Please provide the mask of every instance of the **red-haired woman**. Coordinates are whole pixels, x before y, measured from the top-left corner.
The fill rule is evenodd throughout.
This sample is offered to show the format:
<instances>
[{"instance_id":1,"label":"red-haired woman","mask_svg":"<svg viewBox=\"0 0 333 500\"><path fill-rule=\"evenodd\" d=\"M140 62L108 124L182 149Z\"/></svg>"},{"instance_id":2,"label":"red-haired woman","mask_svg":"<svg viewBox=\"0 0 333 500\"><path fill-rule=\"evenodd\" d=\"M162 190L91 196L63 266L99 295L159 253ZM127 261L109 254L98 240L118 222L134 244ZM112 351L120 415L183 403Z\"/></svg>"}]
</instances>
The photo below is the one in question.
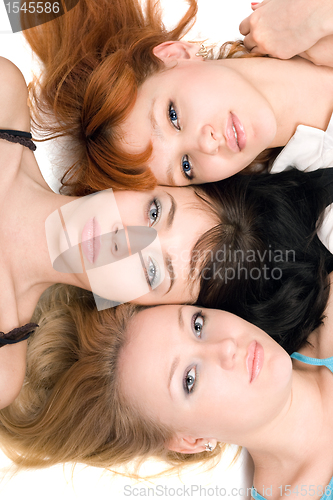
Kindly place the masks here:
<instances>
[{"instance_id":1,"label":"red-haired woman","mask_svg":"<svg viewBox=\"0 0 333 500\"><path fill-rule=\"evenodd\" d=\"M240 42L224 45L216 61L200 44L183 42L181 38L194 22L197 7L196 0L189 0L189 10L174 29L168 32L164 27L158 9L158 3L149 0L144 9L137 0L81 0L75 8L56 20L25 32L26 38L44 65L39 87L35 87L35 111L45 111L37 118L42 130L52 136L68 135L73 160L70 168L64 173L63 184L70 193L81 195L109 187L117 188L150 189L156 184L181 185L215 181L232 175L249 167L250 171L260 171L269 167L281 149L291 138L301 123L311 128L297 130L297 148L278 159L285 169L287 163L303 169L330 165L332 156L331 127L325 135L333 109L333 68L317 66L301 58L284 61L262 57L252 57ZM282 169L279 164L272 169Z\"/></svg>"}]
</instances>

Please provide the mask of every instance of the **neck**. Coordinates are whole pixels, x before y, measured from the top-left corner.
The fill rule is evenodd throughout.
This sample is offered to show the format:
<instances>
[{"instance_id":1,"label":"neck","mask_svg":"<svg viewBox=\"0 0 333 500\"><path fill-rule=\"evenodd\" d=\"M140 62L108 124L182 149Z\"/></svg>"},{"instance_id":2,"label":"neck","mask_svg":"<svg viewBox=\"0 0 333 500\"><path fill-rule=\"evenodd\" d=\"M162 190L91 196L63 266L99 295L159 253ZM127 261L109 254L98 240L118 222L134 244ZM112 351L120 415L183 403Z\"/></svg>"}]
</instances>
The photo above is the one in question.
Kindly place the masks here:
<instances>
[{"instance_id":1,"label":"neck","mask_svg":"<svg viewBox=\"0 0 333 500\"><path fill-rule=\"evenodd\" d=\"M317 367L293 359L292 383L290 403L277 417L274 422L269 422L266 428L257 437L253 436L246 444L256 466L255 483L259 486L265 481L273 482L278 472L279 485L285 479L289 484L293 477L301 476L305 472L309 478L313 478L313 474L318 474L328 481L332 474L331 448L330 444L333 438L332 427L331 423L333 410L332 399L332 375L326 366ZM309 336L308 343L299 350L303 355L321 359L331 357L333 347L331 322L333 307L332 290L325 311L325 317L322 324Z\"/></svg>"},{"instance_id":2,"label":"neck","mask_svg":"<svg viewBox=\"0 0 333 500\"><path fill-rule=\"evenodd\" d=\"M265 427L261 429L257 436L251 436L247 446L257 468L261 469L266 468L270 470L273 465L279 465L279 469L290 470L296 463L298 468L308 456L305 452L309 448L316 449L318 437L317 431L321 429L323 420L322 399L316 378L305 370L300 372L293 370L292 386L290 399L279 415Z\"/></svg>"},{"instance_id":3,"label":"neck","mask_svg":"<svg viewBox=\"0 0 333 500\"><path fill-rule=\"evenodd\" d=\"M45 233L45 220L52 212L73 199L52 192L43 179L36 164L37 170L32 168L29 174L22 168L10 178L6 178L1 193L0 204L2 217L0 223L0 229L2 236L2 242L0 250L0 266L5 272L11 306L10 310L18 310L18 322L21 324L29 320L40 296L46 288L55 283L64 283L77 285L78 281L75 275L65 274L56 272L52 267L48 251Z\"/></svg>"},{"instance_id":4,"label":"neck","mask_svg":"<svg viewBox=\"0 0 333 500\"><path fill-rule=\"evenodd\" d=\"M255 57L253 58L241 58L220 60L219 62L236 70L252 84L266 99L273 111L277 121L277 133L270 147L284 146L295 132L297 126L301 124L325 130L333 112L333 69L322 66L317 66L301 58L296 57L291 60L279 60L271 58Z\"/></svg>"},{"instance_id":5,"label":"neck","mask_svg":"<svg viewBox=\"0 0 333 500\"><path fill-rule=\"evenodd\" d=\"M272 485L276 497L279 484L299 484L306 479L316 476L318 480L318 457L322 457L326 460L323 481L328 481L330 477L332 464L327 458L331 455L331 450L328 446L332 439L331 422L328 415L330 411L328 407L332 392L325 390L322 376L323 372L303 364L300 368L297 361L294 364L299 367L293 370L291 391L289 401L276 417L246 437L241 444L247 448L254 462L255 469L254 484L261 493L263 485ZM322 474L319 470L319 479Z\"/></svg>"}]
</instances>

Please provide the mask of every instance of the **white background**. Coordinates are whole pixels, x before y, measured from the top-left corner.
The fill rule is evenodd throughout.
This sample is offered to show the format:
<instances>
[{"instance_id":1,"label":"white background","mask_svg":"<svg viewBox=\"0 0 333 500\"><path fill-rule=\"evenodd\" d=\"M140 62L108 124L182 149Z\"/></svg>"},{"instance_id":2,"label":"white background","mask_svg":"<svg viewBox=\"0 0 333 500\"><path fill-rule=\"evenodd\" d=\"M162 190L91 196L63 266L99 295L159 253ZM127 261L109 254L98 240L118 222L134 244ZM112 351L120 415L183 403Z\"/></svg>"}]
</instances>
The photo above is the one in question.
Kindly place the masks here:
<instances>
[{"instance_id":1,"label":"white background","mask_svg":"<svg viewBox=\"0 0 333 500\"><path fill-rule=\"evenodd\" d=\"M146 488L146 490L132 490L132 498L146 493L149 498L153 495L152 491L148 492L147 488L159 485L175 488L187 488L191 485L203 486L207 491L201 490L201 498L212 497L213 488L225 488L229 497L236 500L245 498L230 489L251 486L251 462L244 452L235 465L229 466L235 450L233 449L219 464L213 471L203 473L196 470L183 473L181 477L164 477L148 482L137 483L125 477L114 477L111 473L89 467L77 466L73 474L70 466L58 466L43 470L22 472L13 476L9 473L2 474L0 484L0 500L32 500L75 499L86 500L94 498L100 500L129 498L130 488ZM239 38L238 26L241 20L251 13L250 0L199 0L199 15L195 26L186 38L190 40L208 40L216 43ZM38 72L38 67L21 34L12 34L3 2L0 0L0 55L8 58L20 68L28 83L31 79L32 71ZM182 0L163 0L162 4L165 10L165 24L169 27L175 24L186 8L186 3ZM50 175L52 168L46 154L46 148L38 144L37 159L45 177L52 183ZM155 490L155 497L162 498L177 497L189 497L183 489L176 492L170 489L163 495L159 494L159 490ZM147 474L160 470L157 464L149 463L142 473ZM10 461L0 451L0 467L10 466ZM221 496L224 491L218 491L214 498ZM192 498L200 498L197 491Z\"/></svg>"}]
</instances>

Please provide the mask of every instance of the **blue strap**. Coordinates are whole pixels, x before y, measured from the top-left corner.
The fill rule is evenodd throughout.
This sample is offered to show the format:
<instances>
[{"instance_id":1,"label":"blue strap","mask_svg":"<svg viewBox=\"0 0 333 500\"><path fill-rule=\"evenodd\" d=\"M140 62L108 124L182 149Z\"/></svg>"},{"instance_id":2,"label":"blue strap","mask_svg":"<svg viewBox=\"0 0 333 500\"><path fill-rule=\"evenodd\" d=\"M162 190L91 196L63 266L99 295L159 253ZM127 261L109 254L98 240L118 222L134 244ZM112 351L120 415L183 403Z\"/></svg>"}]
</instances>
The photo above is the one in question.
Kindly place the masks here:
<instances>
[{"instance_id":1,"label":"blue strap","mask_svg":"<svg viewBox=\"0 0 333 500\"><path fill-rule=\"evenodd\" d=\"M326 486L325 491L325 492L320 499L321 500L332 500L333 498L333 476L329 484ZM254 487L252 487L251 490L251 496L256 500L267 500L266 498L260 495Z\"/></svg>"},{"instance_id":2,"label":"blue strap","mask_svg":"<svg viewBox=\"0 0 333 500\"><path fill-rule=\"evenodd\" d=\"M298 360L302 362L310 365L321 366L326 366L333 374L333 357L331 357L323 359L314 358L305 356L299 353L295 352L295 353L291 354L291 358Z\"/></svg>"},{"instance_id":3,"label":"blue strap","mask_svg":"<svg viewBox=\"0 0 333 500\"><path fill-rule=\"evenodd\" d=\"M332 500L333 498L333 477L332 477L330 482L325 489L326 493L321 497L321 500Z\"/></svg>"},{"instance_id":4,"label":"blue strap","mask_svg":"<svg viewBox=\"0 0 333 500\"><path fill-rule=\"evenodd\" d=\"M251 496L256 500L267 500L262 496L260 495L254 487L252 487L251 490Z\"/></svg>"}]
</instances>

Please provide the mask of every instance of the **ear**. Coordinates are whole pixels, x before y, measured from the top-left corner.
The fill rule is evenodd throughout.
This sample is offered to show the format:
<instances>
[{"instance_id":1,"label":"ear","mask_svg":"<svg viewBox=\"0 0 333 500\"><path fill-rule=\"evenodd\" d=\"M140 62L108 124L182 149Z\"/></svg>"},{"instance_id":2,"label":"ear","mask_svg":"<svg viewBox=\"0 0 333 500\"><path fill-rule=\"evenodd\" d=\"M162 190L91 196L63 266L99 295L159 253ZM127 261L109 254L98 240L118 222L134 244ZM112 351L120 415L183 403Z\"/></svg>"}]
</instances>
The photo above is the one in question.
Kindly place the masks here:
<instances>
[{"instance_id":1,"label":"ear","mask_svg":"<svg viewBox=\"0 0 333 500\"><path fill-rule=\"evenodd\" d=\"M212 438L194 438L190 436L175 436L168 442L166 446L170 451L174 451L179 453L188 454L201 453L199 452L207 451L206 444L209 442L214 450L217 444L217 440Z\"/></svg>"},{"instance_id":2,"label":"ear","mask_svg":"<svg viewBox=\"0 0 333 500\"><path fill-rule=\"evenodd\" d=\"M153 50L153 54L160 59L166 64L172 61L183 59L195 59L195 55L198 51L198 44L180 41L171 41L167 42L164 42L156 46Z\"/></svg>"}]
</instances>

